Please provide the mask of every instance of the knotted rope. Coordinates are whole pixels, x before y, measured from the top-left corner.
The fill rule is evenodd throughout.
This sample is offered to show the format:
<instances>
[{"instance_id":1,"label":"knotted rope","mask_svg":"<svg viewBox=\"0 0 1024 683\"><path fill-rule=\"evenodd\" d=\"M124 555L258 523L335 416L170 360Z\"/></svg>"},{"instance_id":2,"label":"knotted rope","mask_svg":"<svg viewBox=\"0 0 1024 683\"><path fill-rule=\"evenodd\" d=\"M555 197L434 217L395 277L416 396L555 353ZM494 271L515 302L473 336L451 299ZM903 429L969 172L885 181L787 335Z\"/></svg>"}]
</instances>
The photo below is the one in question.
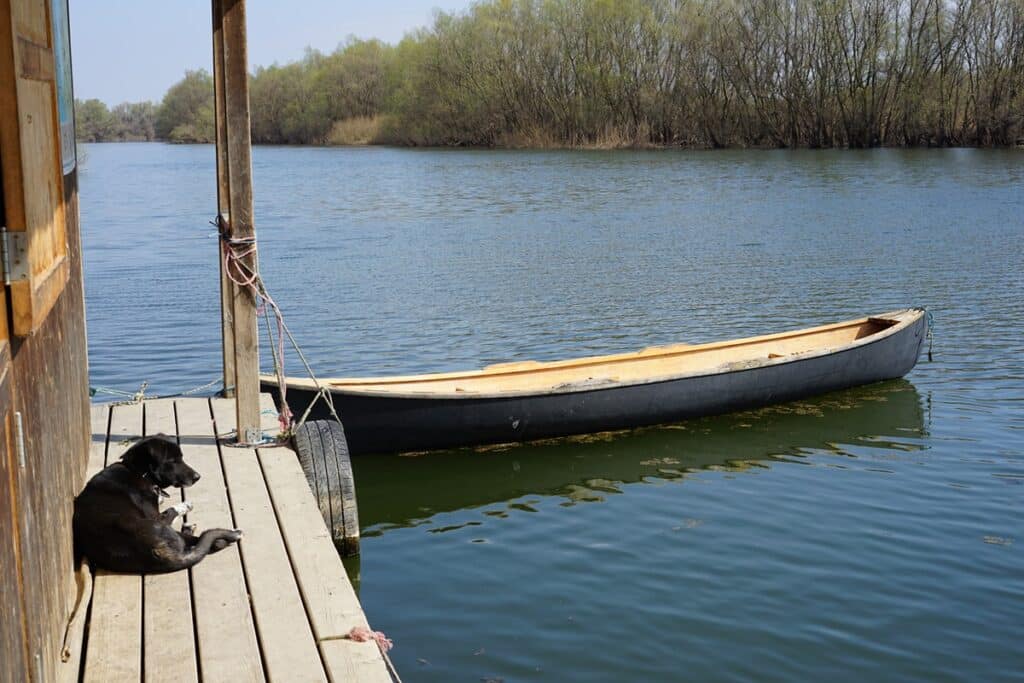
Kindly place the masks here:
<instances>
[{"instance_id":1,"label":"knotted rope","mask_svg":"<svg viewBox=\"0 0 1024 683\"><path fill-rule=\"evenodd\" d=\"M230 236L222 219L218 216L217 223L220 233L224 272L230 281L243 290L248 290L258 304L257 315L263 316L267 321L275 374L279 383L280 399L278 418L282 434L290 434L292 427L292 415L286 400L286 387L284 369L284 325L282 312L267 290L258 269L258 264L251 268L246 261L250 258L255 265L257 261L257 246L255 237L246 237L238 238ZM277 321L277 338L270 332L268 309Z\"/></svg>"},{"instance_id":2,"label":"knotted rope","mask_svg":"<svg viewBox=\"0 0 1024 683\"><path fill-rule=\"evenodd\" d=\"M355 626L346 635L347 639L357 642L367 642L372 641L376 642L393 681L401 683L401 680L387 653L387 652L393 648L393 641L382 632L373 630L367 627L359 626Z\"/></svg>"},{"instance_id":3,"label":"knotted rope","mask_svg":"<svg viewBox=\"0 0 1024 683\"><path fill-rule=\"evenodd\" d=\"M341 424L329 390L320 383L291 331L286 324L280 308L270 295L259 272L257 261L257 245L254 237L234 238L227 234L228 227L220 216L212 223L218 228L222 247L224 272L233 283L243 289L248 289L259 304L258 314L264 316L274 364L274 370L280 393L279 421L281 425L282 435L286 437L305 422L317 401L323 400L333 418ZM316 394L298 421L293 423L293 416L286 401L287 384L284 367L285 359L285 336L289 342L317 390ZM276 324L276 336L270 322L268 311L274 316ZM245 260L250 258L256 264L251 268Z\"/></svg>"}]
</instances>

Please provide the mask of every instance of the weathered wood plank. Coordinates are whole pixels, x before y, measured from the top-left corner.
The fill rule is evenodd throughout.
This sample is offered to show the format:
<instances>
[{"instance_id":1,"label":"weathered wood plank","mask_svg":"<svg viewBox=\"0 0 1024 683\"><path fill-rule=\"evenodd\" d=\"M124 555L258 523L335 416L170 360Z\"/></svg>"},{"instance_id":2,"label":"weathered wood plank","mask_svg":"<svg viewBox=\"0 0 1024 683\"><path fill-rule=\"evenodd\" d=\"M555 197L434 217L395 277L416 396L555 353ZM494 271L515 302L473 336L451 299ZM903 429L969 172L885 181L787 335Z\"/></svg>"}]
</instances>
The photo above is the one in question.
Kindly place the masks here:
<instances>
[{"instance_id":1,"label":"weathered wood plank","mask_svg":"<svg viewBox=\"0 0 1024 683\"><path fill-rule=\"evenodd\" d=\"M224 73L224 48L222 14L222 0L212 0L213 27L214 92L216 135L216 158L218 214L229 218L230 210L230 192L228 172L228 151L225 112ZM225 272L223 259L218 252L218 258L220 265L222 344L224 391L225 397L234 397L235 367L234 324L233 302L235 295L235 286ZM218 243L218 250L223 246Z\"/></svg>"},{"instance_id":2,"label":"weathered wood plank","mask_svg":"<svg viewBox=\"0 0 1024 683\"><path fill-rule=\"evenodd\" d=\"M236 418L235 411L235 403L234 399L218 398L211 398L211 402L215 419L218 437L222 439L230 437L235 431ZM274 438L280 433L281 429L277 414L277 409L270 394L262 393L260 397L260 424L265 437Z\"/></svg>"},{"instance_id":3,"label":"weathered wood plank","mask_svg":"<svg viewBox=\"0 0 1024 683\"><path fill-rule=\"evenodd\" d=\"M222 457L236 522L246 535L241 545L241 552L266 669L271 679L313 681L326 679L309 622L267 491L256 452L250 449L224 448Z\"/></svg>"},{"instance_id":4,"label":"weathered wood plank","mask_svg":"<svg viewBox=\"0 0 1024 683\"><path fill-rule=\"evenodd\" d=\"M285 542L309 613L314 632L318 640L343 637L355 626L369 626L353 589L297 459L292 451L282 448L269 449L259 449L259 457Z\"/></svg>"},{"instance_id":5,"label":"weathered wood plank","mask_svg":"<svg viewBox=\"0 0 1024 683\"><path fill-rule=\"evenodd\" d=\"M203 679L213 681L263 681L264 673L237 544L208 557L191 569L199 666ZM190 518L200 523L198 531L213 527L234 528L234 524L224 480L208 400L179 400L177 407L179 436L186 459L201 475L201 480L188 490L188 497L195 506Z\"/></svg>"},{"instance_id":6,"label":"weathered wood plank","mask_svg":"<svg viewBox=\"0 0 1024 683\"><path fill-rule=\"evenodd\" d=\"M52 80L33 80L44 73L36 73L37 52L27 47L13 50L17 63L25 56L31 63L14 68L14 63L0 58L0 83L15 85L6 89L0 100L11 100L0 111L0 143L4 143L5 155L2 159L8 227L13 235L21 232L26 246L27 279L11 281L11 312L14 335L26 336L39 329L69 280L70 272L67 249L65 210L61 169L60 147L55 104L55 87ZM48 42L32 39L22 44L42 46ZM8 70L18 73L16 79L7 81ZM52 53L48 59L43 61L52 69ZM16 31L22 39L23 25Z\"/></svg>"},{"instance_id":7,"label":"weathered wood plank","mask_svg":"<svg viewBox=\"0 0 1024 683\"><path fill-rule=\"evenodd\" d=\"M44 45L40 45L20 35L18 39L19 63L19 77L36 80L53 80L55 76L54 54L52 50Z\"/></svg>"},{"instance_id":8,"label":"weathered wood plank","mask_svg":"<svg viewBox=\"0 0 1024 683\"><path fill-rule=\"evenodd\" d=\"M4 567L21 567L21 601L30 608L9 613L20 616L30 675L38 681L56 678L69 606L75 599L68 576L73 563L72 540L72 500L81 488L90 449L90 423L80 269L76 266L68 288L34 335L18 341L14 359L5 353L0 362L6 366L9 390L0 391L0 413L13 424L13 411L22 413L26 466L21 468L13 436L9 444L15 466L10 472L17 503L12 526L4 526L5 537L17 546L14 562ZM64 185L68 249L74 263L78 263L78 233L72 177ZM1 161L7 164L6 146L0 141L4 153ZM0 94L0 110L8 103ZM0 604L11 607L15 602L0 600ZM8 472L0 472L6 482ZM4 174L5 189L10 187Z\"/></svg>"},{"instance_id":9,"label":"weathered wood plank","mask_svg":"<svg viewBox=\"0 0 1024 683\"><path fill-rule=\"evenodd\" d=\"M86 481L104 468L106 460L107 440L111 406L107 404L100 404L91 406L91 435L89 455L86 473Z\"/></svg>"},{"instance_id":10,"label":"weathered wood plank","mask_svg":"<svg viewBox=\"0 0 1024 683\"><path fill-rule=\"evenodd\" d=\"M294 453L284 448L258 450L268 489L278 515L278 520L317 640L331 681L391 681L383 657L375 643L358 643L343 639L354 626L368 626L365 615L334 547L333 542Z\"/></svg>"},{"instance_id":11,"label":"weathered wood plank","mask_svg":"<svg viewBox=\"0 0 1024 683\"><path fill-rule=\"evenodd\" d=\"M140 681L142 674L142 578L137 575L114 574L97 569L93 589L93 604L89 628L89 639L83 680L87 683L110 683L122 681ZM143 404L112 405L110 423L110 433L106 463L113 463L143 432Z\"/></svg>"},{"instance_id":12,"label":"weathered wood plank","mask_svg":"<svg viewBox=\"0 0 1024 683\"><path fill-rule=\"evenodd\" d=\"M108 440L107 454L105 465L116 463L128 448L143 436L143 404L139 403L111 405L111 411Z\"/></svg>"},{"instance_id":13,"label":"weathered wood plank","mask_svg":"<svg viewBox=\"0 0 1024 683\"><path fill-rule=\"evenodd\" d=\"M213 680L260 681L265 677L278 680L391 681L382 657L375 643L356 643L343 638L354 625L368 625L293 452L284 448L218 449L214 429L222 433L235 426L232 400L181 399L146 402L144 417L140 405L113 407L107 462L113 462L140 433L177 433L187 460L203 478L184 495L197 506L192 515L205 528L239 526L247 533L242 542L209 557L187 573L141 577L97 573L85 681L183 681ZM93 430L103 428L108 407L93 410ZM93 443L93 463L102 452L103 437ZM189 576L194 597L195 630L190 609Z\"/></svg>"},{"instance_id":14,"label":"weathered wood plank","mask_svg":"<svg viewBox=\"0 0 1024 683\"><path fill-rule=\"evenodd\" d=\"M228 485L232 493L232 507L236 521L246 534L241 550L268 675L273 679L290 670L295 680L326 680L309 622L266 487L256 452L251 449L224 447L222 457ZM211 400L218 435L223 435L233 432L236 418L233 399L215 399ZM261 408L269 398L272 407L272 398L265 394L261 398Z\"/></svg>"},{"instance_id":15,"label":"weathered wood plank","mask_svg":"<svg viewBox=\"0 0 1024 683\"><path fill-rule=\"evenodd\" d=\"M87 626L86 616L88 603L92 600L93 582L91 572L87 563L83 563L72 577L76 590L70 593L75 599L69 601L68 614L74 614L74 621L70 624L62 655L62 663L57 672L58 680L62 682L77 682L80 676L81 652L84 631ZM91 404L90 409L90 438L88 459L81 488L93 476L105 467L109 423L111 408L110 404ZM79 597L87 602L82 605L77 604Z\"/></svg>"},{"instance_id":16,"label":"weathered wood plank","mask_svg":"<svg viewBox=\"0 0 1024 683\"><path fill-rule=\"evenodd\" d=\"M75 175L62 177L52 83L22 79L20 38L42 46L51 46L48 2L4 2L0 15L0 172L6 225L12 241L25 246L31 281L11 287L11 302L0 307L14 325L7 333L23 332L36 323L35 334L18 341L13 359L9 344L0 344L0 377L7 377L0 390L0 426L6 430L0 481L7 493L0 495L1 566L9 588L0 599L4 614L0 622L0 672L9 672L13 680L55 680L70 603L74 602L69 575L72 564L72 500L82 483L89 452L89 411ZM24 467L12 431L15 411L22 416ZM36 258L57 247L65 257L64 267L51 268L57 259ZM25 321L26 302L35 314L30 324ZM6 646L16 640L20 643L14 652Z\"/></svg>"},{"instance_id":17,"label":"weathered wood plank","mask_svg":"<svg viewBox=\"0 0 1024 683\"><path fill-rule=\"evenodd\" d=\"M148 682L186 683L198 681L198 677L189 574L186 570L165 574L147 575L143 578L144 612L144 680ZM163 399L145 403L145 430L147 436L161 433L177 438L177 431L174 400ZM182 501L185 497L181 491L173 491L165 507Z\"/></svg>"},{"instance_id":18,"label":"weathered wood plank","mask_svg":"<svg viewBox=\"0 0 1024 683\"><path fill-rule=\"evenodd\" d=\"M214 5L214 11L220 14L223 66L224 117L227 148L227 162L231 239L255 239L253 200L246 25L246 7L244 1L222 0ZM239 441L245 443L259 442L259 340L255 298L250 290L234 287L233 292L233 334L235 353L235 394ZM250 272L258 272L258 259L254 250L239 260ZM215 68L221 64L221 59L214 59Z\"/></svg>"},{"instance_id":19,"label":"weathered wood plank","mask_svg":"<svg viewBox=\"0 0 1024 683\"><path fill-rule=\"evenodd\" d=\"M61 652L61 660L55 676L58 683L79 683L85 630L88 622L88 612L93 593L93 578L91 568L87 561L82 561L70 578L71 589L68 594L74 597L69 600L68 608L69 618Z\"/></svg>"},{"instance_id":20,"label":"weathered wood plank","mask_svg":"<svg viewBox=\"0 0 1024 683\"><path fill-rule=\"evenodd\" d=\"M360 683L392 683L392 679L385 665L377 644L373 642L357 642L345 639L321 641L320 646L332 683L356 681Z\"/></svg>"},{"instance_id":21,"label":"weathered wood plank","mask_svg":"<svg viewBox=\"0 0 1024 683\"><path fill-rule=\"evenodd\" d=\"M29 642L26 625L26 608L23 596L23 575L20 570L23 565L20 555L19 528L16 482L20 460L14 435L15 425L12 407L10 362L9 349L5 343L0 351L0 425L4 435L0 439L0 565L3 569L3 575L0 579L0 647L0 661L5 672L0 678L12 681L28 680L30 673L27 643ZM0 320L0 329L6 326L6 320Z\"/></svg>"},{"instance_id":22,"label":"weathered wood plank","mask_svg":"<svg viewBox=\"0 0 1024 683\"><path fill-rule=\"evenodd\" d=\"M284 540L314 636L318 643L330 681L392 681L376 643L357 643L344 638L354 626L369 626L294 452L285 447L256 449L281 535ZM228 433L234 427L230 401L212 399L218 434ZM263 393L260 403L265 410L273 410L272 396ZM271 414L268 419L277 421Z\"/></svg>"},{"instance_id":23,"label":"weathered wood plank","mask_svg":"<svg viewBox=\"0 0 1024 683\"><path fill-rule=\"evenodd\" d=\"M141 680L142 643L141 639L142 593L141 576L113 574L101 569L96 571L93 587L93 605L89 626L89 639L83 681L100 683L137 682Z\"/></svg>"}]
</instances>

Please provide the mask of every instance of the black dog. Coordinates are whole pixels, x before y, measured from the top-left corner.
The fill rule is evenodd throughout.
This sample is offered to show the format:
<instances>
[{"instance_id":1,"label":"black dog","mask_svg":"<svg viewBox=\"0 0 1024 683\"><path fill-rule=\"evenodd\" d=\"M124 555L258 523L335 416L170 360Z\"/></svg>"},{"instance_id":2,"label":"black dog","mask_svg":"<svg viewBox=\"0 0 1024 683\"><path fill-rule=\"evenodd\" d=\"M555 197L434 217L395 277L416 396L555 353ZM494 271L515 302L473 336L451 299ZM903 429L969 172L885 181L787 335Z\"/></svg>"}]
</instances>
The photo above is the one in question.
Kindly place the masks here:
<instances>
[{"instance_id":1,"label":"black dog","mask_svg":"<svg viewBox=\"0 0 1024 683\"><path fill-rule=\"evenodd\" d=\"M191 567L208 555L230 545L241 537L241 530L209 529L197 537L193 535L193 527L184 527L180 533L170 525L175 518L188 512L193 506L189 503L179 503L159 513L159 500L168 495L163 489L169 487L188 487L200 479L199 474L183 462L182 451L175 441L162 434L141 439L124 454L119 462L110 465L95 475L75 500L73 526L77 554L86 556L95 567L126 573L163 573Z\"/></svg>"}]
</instances>

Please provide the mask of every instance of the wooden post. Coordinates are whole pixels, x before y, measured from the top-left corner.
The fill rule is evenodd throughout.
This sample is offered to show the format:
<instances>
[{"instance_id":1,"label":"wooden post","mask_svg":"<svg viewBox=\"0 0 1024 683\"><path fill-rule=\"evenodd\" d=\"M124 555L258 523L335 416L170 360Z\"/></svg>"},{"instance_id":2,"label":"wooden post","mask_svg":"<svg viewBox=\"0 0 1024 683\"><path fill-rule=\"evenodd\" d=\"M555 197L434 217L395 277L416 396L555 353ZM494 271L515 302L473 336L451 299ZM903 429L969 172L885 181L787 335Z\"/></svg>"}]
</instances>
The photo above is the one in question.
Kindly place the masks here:
<instances>
[{"instance_id":1,"label":"wooden post","mask_svg":"<svg viewBox=\"0 0 1024 683\"><path fill-rule=\"evenodd\" d=\"M230 218L230 193L228 181L228 153L224 93L224 53L223 26L221 10L221 0L212 0L213 28L213 50L215 103L218 222L228 222ZM224 388L223 395L229 398L235 396L235 358L233 316L234 285L225 272L222 252L218 250L220 278L222 329L223 381Z\"/></svg>"},{"instance_id":2,"label":"wooden post","mask_svg":"<svg viewBox=\"0 0 1024 683\"><path fill-rule=\"evenodd\" d=\"M216 109L218 133L218 147L225 148L224 160L218 150L218 163L225 162L226 175L228 235L233 239L255 239L253 215L251 153L245 0L212 0L215 50L219 52L214 61L215 83L220 79L222 98ZM236 410L238 441L244 444L254 444L263 440L260 420L258 326L255 298L250 290L232 285L230 289L230 324L233 334ZM258 268L257 255L254 251L241 259L241 263L254 273ZM224 132L223 146L219 137ZM219 190L221 175L218 171Z\"/></svg>"}]
</instances>

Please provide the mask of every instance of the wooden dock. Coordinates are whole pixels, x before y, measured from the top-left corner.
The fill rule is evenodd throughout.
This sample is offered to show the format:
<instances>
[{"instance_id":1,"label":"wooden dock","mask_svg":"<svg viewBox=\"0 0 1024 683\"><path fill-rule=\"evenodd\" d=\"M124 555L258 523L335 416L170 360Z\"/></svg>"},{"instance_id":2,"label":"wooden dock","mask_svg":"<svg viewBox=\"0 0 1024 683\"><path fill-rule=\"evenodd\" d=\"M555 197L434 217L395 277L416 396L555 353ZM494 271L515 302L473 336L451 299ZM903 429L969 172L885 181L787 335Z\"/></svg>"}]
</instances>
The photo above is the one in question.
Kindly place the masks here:
<instances>
[{"instance_id":1,"label":"wooden dock","mask_svg":"<svg viewBox=\"0 0 1024 683\"><path fill-rule=\"evenodd\" d=\"M121 575L97 571L93 580L92 601L77 644L72 623L69 662L61 679L103 683L130 681L187 683L191 681L347 681L391 683L388 666L375 642L354 642L346 637L351 628L368 624L294 453L284 447L236 448L223 438L234 431L235 407L232 399L177 398L122 405L94 405L92 412L92 440L87 477L116 460L138 437L160 433L177 436L186 461L203 476L197 484L171 496L182 495L195 506L186 520L202 529L212 527L241 528L244 539L186 571L154 576ZM269 434L279 430L268 395L262 396L264 425Z\"/></svg>"}]
</instances>

